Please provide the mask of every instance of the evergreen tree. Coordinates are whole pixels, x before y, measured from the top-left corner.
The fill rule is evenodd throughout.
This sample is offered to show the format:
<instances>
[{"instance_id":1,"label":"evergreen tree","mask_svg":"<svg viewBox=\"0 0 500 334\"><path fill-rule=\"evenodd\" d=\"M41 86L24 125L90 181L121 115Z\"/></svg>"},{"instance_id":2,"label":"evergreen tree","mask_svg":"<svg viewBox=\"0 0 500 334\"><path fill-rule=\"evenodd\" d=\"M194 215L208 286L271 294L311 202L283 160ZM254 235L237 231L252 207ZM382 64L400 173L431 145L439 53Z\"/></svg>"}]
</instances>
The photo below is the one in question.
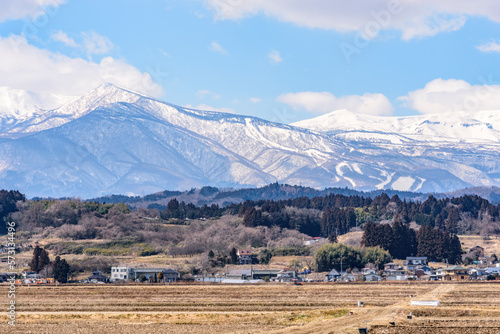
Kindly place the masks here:
<instances>
[{"instance_id":1,"label":"evergreen tree","mask_svg":"<svg viewBox=\"0 0 500 334\"><path fill-rule=\"evenodd\" d=\"M237 252L235 248L232 248L230 252L230 256L231 264L236 264L238 263L238 259Z\"/></svg>"},{"instance_id":2,"label":"evergreen tree","mask_svg":"<svg viewBox=\"0 0 500 334\"><path fill-rule=\"evenodd\" d=\"M34 249L32 259L30 263L30 270L33 271L38 272L39 268L40 256L42 249L37 244Z\"/></svg>"},{"instance_id":3,"label":"evergreen tree","mask_svg":"<svg viewBox=\"0 0 500 334\"><path fill-rule=\"evenodd\" d=\"M57 256L53 264L53 273L54 279L60 283L67 283L68 275L70 272L70 267L68 263L67 263L65 259L61 259L60 256Z\"/></svg>"},{"instance_id":4,"label":"evergreen tree","mask_svg":"<svg viewBox=\"0 0 500 334\"><path fill-rule=\"evenodd\" d=\"M38 271L40 271L50 264L50 260L48 252L44 249L42 248L40 255Z\"/></svg>"},{"instance_id":5,"label":"evergreen tree","mask_svg":"<svg viewBox=\"0 0 500 334\"><path fill-rule=\"evenodd\" d=\"M377 227L375 223L373 222L369 222L365 224L364 228L364 232L362 238L361 244L366 247L373 247L378 245L378 241L376 233Z\"/></svg>"},{"instance_id":6,"label":"evergreen tree","mask_svg":"<svg viewBox=\"0 0 500 334\"><path fill-rule=\"evenodd\" d=\"M8 232L7 223L8 218L10 214L17 211L16 201L25 201L25 196L20 193L21 192L16 191L12 191L0 190L0 235L6 234Z\"/></svg>"},{"instance_id":7,"label":"evergreen tree","mask_svg":"<svg viewBox=\"0 0 500 334\"><path fill-rule=\"evenodd\" d=\"M329 242L332 243L337 243L338 240L337 237L336 233L331 233L328 237Z\"/></svg>"},{"instance_id":8,"label":"evergreen tree","mask_svg":"<svg viewBox=\"0 0 500 334\"><path fill-rule=\"evenodd\" d=\"M379 243L378 241L378 246L388 251L391 250L394 241L393 236L393 232L391 226L388 224L382 224L377 227L377 232Z\"/></svg>"},{"instance_id":9,"label":"evergreen tree","mask_svg":"<svg viewBox=\"0 0 500 334\"><path fill-rule=\"evenodd\" d=\"M243 222L246 227L252 227L257 226L256 222L257 218L257 210L253 207L251 207L247 209L244 216Z\"/></svg>"},{"instance_id":10,"label":"evergreen tree","mask_svg":"<svg viewBox=\"0 0 500 334\"><path fill-rule=\"evenodd\" d=\"M32 259L30 263L30 269L38 273L43 269L50 264L50 259L47 251L37 245L34 250L33 253Z\"/></svg>"},{"instance_id":11,"label":"evergreen tree","mask_svg":"<svg viewBox=\"0 0 500 334\"><path fill-rule=\"evenodd\" d=\"M409 246L408 242L409 237L408 232L406 226L401 223L400 221L396 221L393 226L392 231L393 229L393 243L390 252L394 258L403 259L407 257L409 253L408 246Z\"/></svg>"},{"instance_id":12,"label":"evergreen tree","mask_svg":"<svg viewBox=\"0 0 500 334\"><path fill-rule=\"evenodd\" d=\"M448 255L448 261L453 264L457 264L462 262L462 251L461 244L459 239L456 235L452 235L451 237Z\"/></svg>"}]
</instances>

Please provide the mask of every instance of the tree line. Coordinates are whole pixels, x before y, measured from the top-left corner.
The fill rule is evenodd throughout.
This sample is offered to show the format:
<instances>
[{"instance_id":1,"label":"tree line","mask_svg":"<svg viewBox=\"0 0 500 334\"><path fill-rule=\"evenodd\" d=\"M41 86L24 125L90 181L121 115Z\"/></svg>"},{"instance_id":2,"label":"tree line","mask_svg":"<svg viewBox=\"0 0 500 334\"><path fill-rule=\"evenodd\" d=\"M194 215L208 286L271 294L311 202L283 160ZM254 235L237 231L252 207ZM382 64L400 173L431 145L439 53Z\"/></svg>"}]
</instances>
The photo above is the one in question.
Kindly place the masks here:
<instances>
[{"instance_id":1,"label":"tree line","mask_svg":"<svg viewBox=\"0 0 500 334\"><path fill-rule=\"evenodd\" d=\"M427 226L422 226L417 233L407 225L397 220L392 226L388 224L377 224L370 222L365 225L362 240L362 245L369 247L373 247L378 246L386 250L395 258L404 259L409 256L423 256L427 257L429 261L447 261L452 264L460 263L462 252L459 238L455 235L448 232Z\"/></svg>"}]
</instances>

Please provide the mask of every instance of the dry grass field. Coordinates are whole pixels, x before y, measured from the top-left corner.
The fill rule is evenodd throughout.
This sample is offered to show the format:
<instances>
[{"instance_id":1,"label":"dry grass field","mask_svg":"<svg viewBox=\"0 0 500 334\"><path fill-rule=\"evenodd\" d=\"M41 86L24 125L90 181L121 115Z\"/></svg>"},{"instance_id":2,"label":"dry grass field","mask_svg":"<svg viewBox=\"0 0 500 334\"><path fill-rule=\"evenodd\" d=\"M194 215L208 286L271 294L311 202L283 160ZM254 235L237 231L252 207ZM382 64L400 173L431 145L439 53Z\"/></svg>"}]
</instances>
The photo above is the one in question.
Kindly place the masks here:
<instances>
[{"instance_id":1,"label":"dry grass field","mask_svg":"<svg viewBox=\"0 0 500 334\"><path fill-rule=\"evenodd\" d=\"M367 323L370 333L449 333L458 331L462 334L473 333L500 333L500 282L456 283L405 283L307 284L300 286L277 284L240 285L183 285L73 285L17 287L17 324L14 330L8 325L5 310L0 319L0 333L103 333L107 332L134 333L260 333L266 332L285 333L355 333ZM442 304L438 308L410 306L410 294L416 300L440 300ZM2 283L0 293L7 297L7 286ZM358 300L365 301L365 307L357 309ZM414 316L412 320L406 318L410 311Z\"/></svg>"},{"instance_id":2,"label":"dry grass field","mask_svg":"<svg viewBox=\"0 0 500 334\"><path fill-rule=\"evenodd\" d=\"M500 256L499 251L500 253L500 239L498 235L491 236L487 237L477 236L469 236L461 235L459 237L462 244L462 248L467 252L469 252L469 249L473 247L478 245L484 248L486 256L490 256L493 254Z\"/></svg>"}]
</instances>

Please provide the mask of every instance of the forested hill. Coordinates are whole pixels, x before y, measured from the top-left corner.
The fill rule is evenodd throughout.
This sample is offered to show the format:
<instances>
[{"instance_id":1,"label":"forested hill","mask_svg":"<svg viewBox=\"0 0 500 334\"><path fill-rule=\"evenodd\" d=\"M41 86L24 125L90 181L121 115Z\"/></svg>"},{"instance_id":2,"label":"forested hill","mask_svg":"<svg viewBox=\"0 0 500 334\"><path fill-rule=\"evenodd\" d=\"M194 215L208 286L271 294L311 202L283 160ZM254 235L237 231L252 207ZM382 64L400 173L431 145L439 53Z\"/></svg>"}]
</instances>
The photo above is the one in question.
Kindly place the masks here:
<instances>
[{"instance_id":1,"label":"forested hill","mask_svg":"<svg viewBox=\"0 0 500 334\"><path fill-rule=\"evenodd\" d=\"M401 200L396 194L391 197L384 193L373 198L355 195L351 196L337 195L332 194L310 198L304 196L285 200L248 200L238 204L232 204L223 208L214 204L210 206L197 206L180 202L176 199L171 200L161 214L162 219L176 218L181 219L219 216L225 213L242 217L245 226L278 226L282 228L295 229L307 235L328 237L332 234L343 234L356 227L363 227L366 222L393 222L398 221L406 224L413 222L419 225L435 228L455 234L473 233L500 234L500 220L499 215L500 205L495 206L488 201L476 195L466 195L456 198L438 199L431 194L424 202Z\"/></svg>"},{"instance_id":2,"label":"forested hill","mask_svg":"<svg viewBox=\"0 0 500 334\"><path fill-rule=\"evenodd\" d=\"M151 253L148 244L160 249L178 250L180 246L189 248L189 254L196 252L189 247L203 242L203 238L193 243L179 237L183 232L216 226L222 221L226 231L211 230L214 236L222 233L221 238L226 237L231 233L227 229L241 230L248 229L248 235L263 235L271 231L284 231L279 235L287 235L291 230L303 240L309 236L322 236L334 241L340 235L356 229L365 230L364 244L368 246L378 245L387 250L396 257L406 254L424 254L430 258L458 258L457 252L449 253L448 246L456 243L455 234L500 235L500 205L495 205L476 195L467 195L450 198L440 198L430 195L424 200L408 201L396 195L390 196L385 193L373 197L333 194L311 197L303 196L279 200L248 200L223 206L215 204L197 205L173 198L164 207L134 208L122 203L100 203L75 199L53 200L28 200L17 191L0 191L0 203L2 223L0 230L5 234L5 222L11 219L17 223L17 231L30 235L35 232L41 235L49 234L65 239L92 239L120 240L129 246L139 244L148 249L147 253ZM175 225L189 225L189 230L177 230ZM199 192L210 193L216 189L204 188ZM251 244L262 244L262 240L253 238ZM281 191L281 186L274 185L276 192ZM272 192L272 184L265 191ZM427 246L440 244L439 248Z\"/></svg>"},{"instance_id":3,"label":"forested hill","mask_svg":"<svg viewBox=\"0 0 500 334\"><path fill-rule=\"evenodd\" d=\"M429 194L388 190L376 190L367 192L359 191L347 188L329 188L321 190L302 186L273 183L266 186L257 188L243 188L239 189L210 187L206 186L199 189L192 189L184 192L178 191L165 191L144 196L135 196L113 195L96 198L89 200L101 203L125 203L134 207L147 207L164 209L169 201L175 198L186 203L192 203L196 205L213 204L224 206L234 203L236 204L248 200L258 201L259 200L283 200L301 197L307 197L311 198L333 194L337 194L347 196L360 196L373 198L385 192L389 196L398 195L399 198L409 200L425 200Z\"/></svg>"},{"instance_id":4,"label":"forested hill","mask_svg":"<svg viewBox=\"0 0 500 334\"><path fill-rule=\"evenodd\" d=\"M425 201L429 194L402 191L388 190L377 190L364 192L346 188L329 188L321 190L308 187L283 184L273 183L263 187L255 188L227 189L207 186L197 189L193 189L185 191L165 191L143 196L110 195L89 200L101 203L125 203L133 207L137 207L165 209L168 202L175 198L181 202L192 203L198 206L216 204L220 206L226 206L233 203L235 204L250 200L254 201L263 200L280 200L291 199L299 197L307 197L311 198L333 194L337 194L347 196L360 196L373 198L384 193L391 197L397 195L401 200L414 201ZM465 189L452 193L454 194L436 193L432 195L437 198L458 197L465 195L478 195L494 204L500 203L500 188L495 188L477 187L475 188Z\"/></svg>"}]
</instances>

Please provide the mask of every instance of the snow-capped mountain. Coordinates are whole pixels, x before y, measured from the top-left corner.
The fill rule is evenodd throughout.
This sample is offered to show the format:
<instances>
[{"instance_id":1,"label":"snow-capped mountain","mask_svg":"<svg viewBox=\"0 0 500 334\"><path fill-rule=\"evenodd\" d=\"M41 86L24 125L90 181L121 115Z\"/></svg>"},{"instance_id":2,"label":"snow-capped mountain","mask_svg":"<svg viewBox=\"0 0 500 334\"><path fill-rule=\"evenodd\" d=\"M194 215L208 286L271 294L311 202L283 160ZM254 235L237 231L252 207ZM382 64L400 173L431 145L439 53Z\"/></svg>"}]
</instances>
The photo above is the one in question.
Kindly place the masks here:
<instances>
[{"instance_id":1,"label":"snow-capped mountain","mask_svg":"<svg viewBox=\"0 0 500 334\"><path fill-rule=\"evenodd\" d=\"M195 110L172 105L111 85L105 85L55 110L31 112L21 118L0 119L0 188L18 189L30 196L71 196L92 197L112 193L144 194L166 189L186 189L203 185L230 186L262 185L277 181L292 184L300 184L319 188L336 186L363 189L386 189L429 191L448 191L466 187L500 185L500 159L498 155L500 120L495 112L466 115L436 115L400 118L361 117L346 111L340 111L291 125L285 125L247 116Z\"/></svg>"}]
</instances>

